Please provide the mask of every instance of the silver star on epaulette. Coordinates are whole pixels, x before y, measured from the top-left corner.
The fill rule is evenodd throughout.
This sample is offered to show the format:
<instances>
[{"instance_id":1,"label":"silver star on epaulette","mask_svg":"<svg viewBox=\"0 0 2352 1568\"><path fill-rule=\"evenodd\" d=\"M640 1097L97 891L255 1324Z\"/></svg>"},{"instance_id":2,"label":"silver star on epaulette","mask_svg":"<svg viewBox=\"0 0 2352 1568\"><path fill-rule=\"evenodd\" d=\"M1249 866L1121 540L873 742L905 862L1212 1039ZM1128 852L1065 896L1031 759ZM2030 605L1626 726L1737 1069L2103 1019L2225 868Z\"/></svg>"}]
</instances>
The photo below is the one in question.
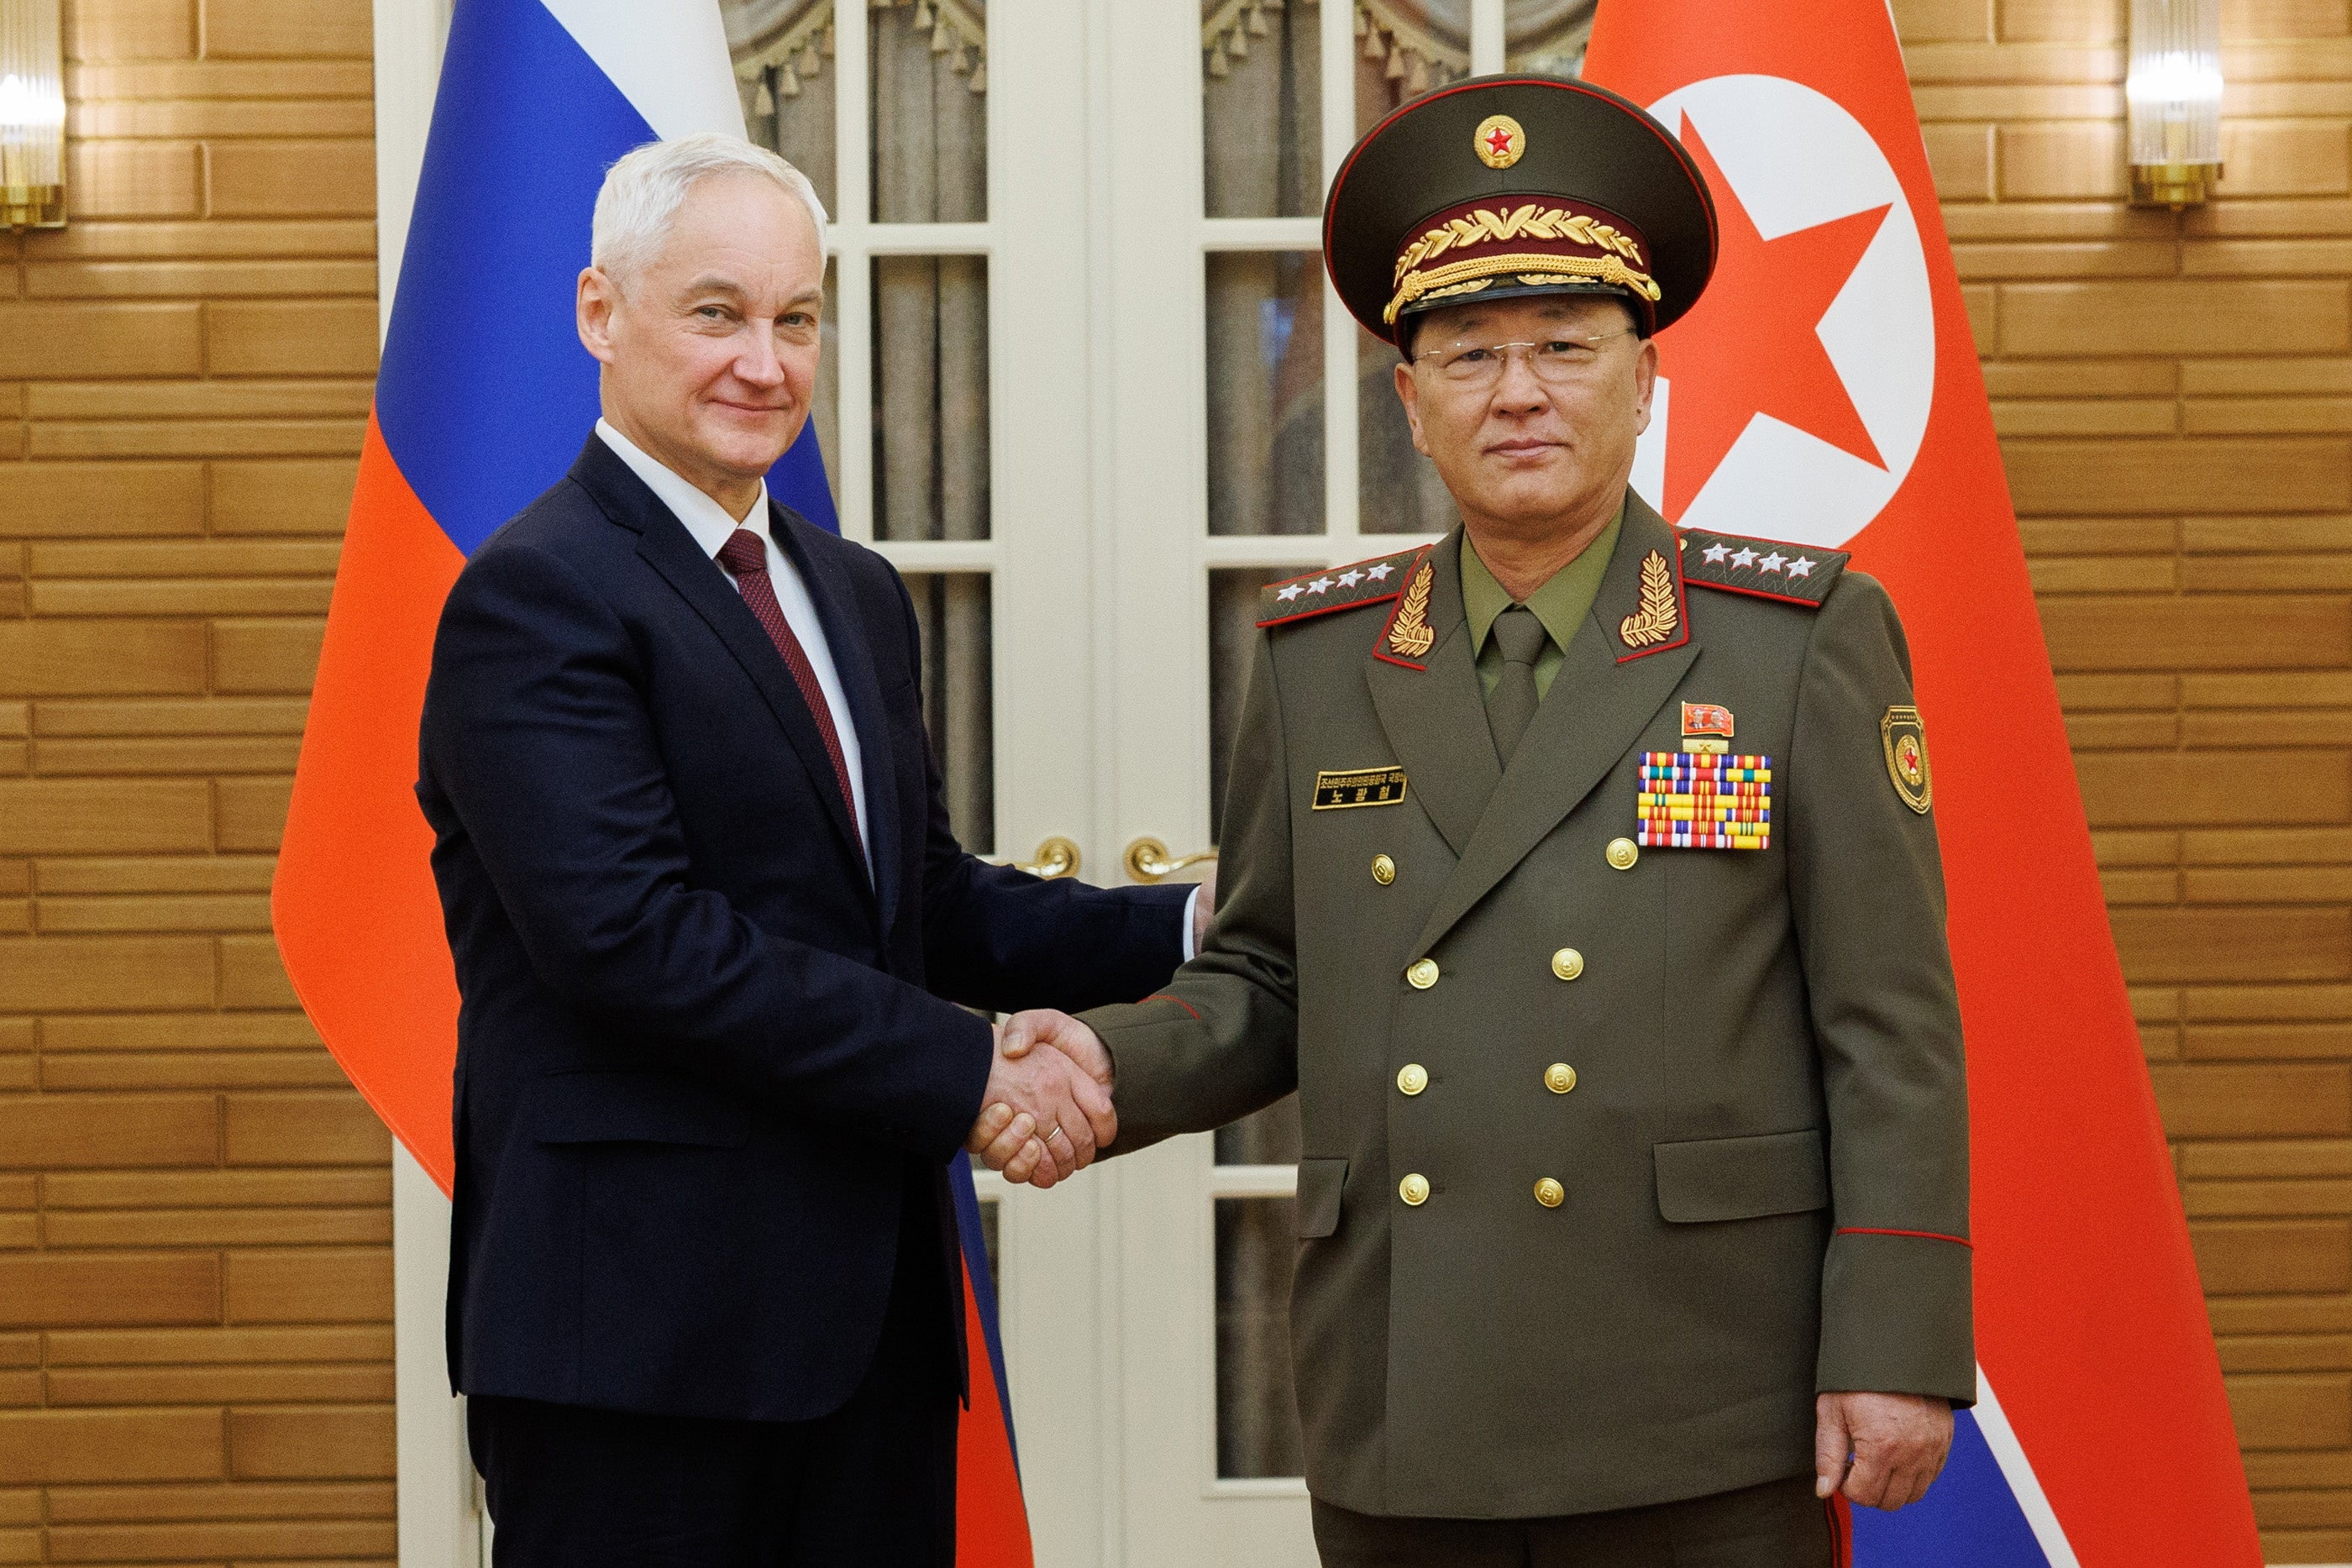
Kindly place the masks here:
<instances>
[{"instance_id":1,"label":"silver star on epaulette","mask_svg":"<svg viewBox=\"0 0 2352 1568\"><path fill-rule=\"evenodd\" d=\"M1816 563L1805 558L1797 558L1790 562L1787 570L1787 575L1792 579L1801 578L1809 576Z\"/></svg>"},{"instance_id":2,"label":"silver star on epaulette","mask_svg":"<svg viewBox=\"0 0 2352 1568\"><path fill-rule=\"evenodd\" d=\"M1763 557L1759 563L1759 569L1767 572L1779 573L1786 563L1788 559L1776 550Z\"/></svg>"},{"instance_id":3,"label":"silver star on epaulette","mask_svg":"<svg viewBox=\"0 0 2352 1568\"><path fill-rule=\"evenodd\" d=\"M1391 569L1388 563L1382 562L1369 569L1365 574L1371 580L1381 580L1390 574Z\"/></svg>"},{"instance_id":4,"label":"silver star on epaulette","mask_svg":"<svg viewBox=\"0 0 2352 1568\"><path fill-rule=\"evenodd\" d=\"M1758 552L1744 547L1730 557L1732 565L1736 568L1745 569L1753 564L1758 558Z\"/></svg>"},{"instance_id":5,"label":"silver star on epaulette","mask_svg":"<svg viewBox=\"0 0 2352 1568\"><path fill-rule=\"evenodd\" d=\"M1339 574L1337 580L1341 585L1352 587L1362 580L1363 574L1354 570L1350 570Z\"/></svg>"},{"instance_id":6,"label":"silver star on epaulette","mask_svg":"<svg viewBox=\"0 0 2352 1568\"><path fill-rule=\"evenodd\" d=\"M1328 591L1333 584L1333 580L1327 576L1317 579L1308 585L1309 591L1319 595Z\"/></svg>"},{"instance_id":7,"label":"silver star on epaulette","mask_svg":"<svg viewBox=\"0 0 2352 1568\"><path fill-rule=\"evenodd\" d=\"M1729 546L1717 542L1704 551L1704 560L1710 564L1722 564L1730 554Z\"/></svg>"},{"instance_id":8,"label":"silver star on epaulette","mask_svg":"<svg viewBox=\"0 0 2352 1568\"><path fill-rule=\"evenodd\" d=\"M1303 591L1303 586L1295 583L1277 591L1276 597L1280 600L1287 601L1295 599L1300 595Z\"/></svg>"}]
</instances>

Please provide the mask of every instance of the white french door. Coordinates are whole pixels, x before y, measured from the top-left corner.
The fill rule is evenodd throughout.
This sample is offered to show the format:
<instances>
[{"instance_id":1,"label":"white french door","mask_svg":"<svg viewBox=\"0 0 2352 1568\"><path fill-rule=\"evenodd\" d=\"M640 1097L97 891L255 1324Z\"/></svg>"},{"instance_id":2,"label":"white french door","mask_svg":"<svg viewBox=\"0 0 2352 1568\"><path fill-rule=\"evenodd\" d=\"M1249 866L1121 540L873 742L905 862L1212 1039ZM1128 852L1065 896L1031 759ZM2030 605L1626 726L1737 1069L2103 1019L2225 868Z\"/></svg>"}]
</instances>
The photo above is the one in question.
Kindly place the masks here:
<instances>
[{"instance_id":1,"label":"white french door","mask_svg":"<svg viewBox=\"0 0 2352 1568\"><path fill-rule=\"evenodd\" d=\"M1361 332L1331 298L1318 253L1322 188L1360 131L1402 99L1477 69L1572 67L1592 0L723 0L750 131L810 172L834 214L828 359L817 417L845 533L884 552L909 580L925 629L930 719L959 831L978 852L1034 863L1063 839L1089 881L1118 882L1210 846L1259 584L1401 547L1451 526L1451 507L1410 445L1387 383L1391 351ZM992 1236L1022 1470L1041 1568L1302 1568L1314 1563L1287 1361L1297 1118L1287 1103L1235 1125L1102 1165L1047 1194L980 1178ZM447 1207L412 1163L395 1156L403 1562L406 1568L470 1568L488 1557L438 1349ZM376 9L381 243L396 265L449 0L379 0Z\"/></svg>"}]
</instances>

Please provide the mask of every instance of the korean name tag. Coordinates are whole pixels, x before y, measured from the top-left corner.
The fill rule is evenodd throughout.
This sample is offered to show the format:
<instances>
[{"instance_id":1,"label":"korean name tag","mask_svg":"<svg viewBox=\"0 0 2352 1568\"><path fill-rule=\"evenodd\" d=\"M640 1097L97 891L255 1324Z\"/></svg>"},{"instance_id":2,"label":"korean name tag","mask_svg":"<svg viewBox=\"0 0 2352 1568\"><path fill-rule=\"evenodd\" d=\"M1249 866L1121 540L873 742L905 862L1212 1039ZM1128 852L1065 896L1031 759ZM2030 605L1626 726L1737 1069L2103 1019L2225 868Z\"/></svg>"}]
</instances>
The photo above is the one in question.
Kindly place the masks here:
<instances>
[{"instance_id":1,"label":"korean name tag","mask_svg":"<svg viewBox=\"0 0 2352 1568\"><path fill-rule=\"evenodd\" d=\"M1396 804L1404 800L1407 791L1407 775L1403 769L1393 765L1364 769L1318 772L1313 793L1312 810L1320 810Z\"/></svg>"}]
</instances>

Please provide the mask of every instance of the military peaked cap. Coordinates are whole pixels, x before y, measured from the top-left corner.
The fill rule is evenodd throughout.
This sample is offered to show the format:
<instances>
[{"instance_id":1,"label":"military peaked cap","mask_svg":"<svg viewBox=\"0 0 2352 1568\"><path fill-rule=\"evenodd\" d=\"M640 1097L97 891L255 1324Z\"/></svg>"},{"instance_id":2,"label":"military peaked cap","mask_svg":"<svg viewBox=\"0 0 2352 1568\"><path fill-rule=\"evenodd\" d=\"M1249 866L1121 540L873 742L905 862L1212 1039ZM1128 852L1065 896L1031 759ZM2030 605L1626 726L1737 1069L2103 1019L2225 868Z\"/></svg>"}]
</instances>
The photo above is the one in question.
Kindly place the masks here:
<instances>
[{"instance_id":1,"label":"military peaked cap","mask_svg":"<svg viewBox=\"0 0 2352 1568\"><path fill-rule=\"evenodd\" d=\"M1642 108L1601 88L1560 78L1506 75L1472 78L1407 102L1366 133L1339 169L1327 200L1323 251L1336 288L1352 314L1373 335L1396 343L1401 317L1472 298L1597 289L1628 300L1645 332L1664 328L1688 311L1706 284L1717 257L1717 220L1704 176L1677 141Z\"/></svg>"}]
</instances>

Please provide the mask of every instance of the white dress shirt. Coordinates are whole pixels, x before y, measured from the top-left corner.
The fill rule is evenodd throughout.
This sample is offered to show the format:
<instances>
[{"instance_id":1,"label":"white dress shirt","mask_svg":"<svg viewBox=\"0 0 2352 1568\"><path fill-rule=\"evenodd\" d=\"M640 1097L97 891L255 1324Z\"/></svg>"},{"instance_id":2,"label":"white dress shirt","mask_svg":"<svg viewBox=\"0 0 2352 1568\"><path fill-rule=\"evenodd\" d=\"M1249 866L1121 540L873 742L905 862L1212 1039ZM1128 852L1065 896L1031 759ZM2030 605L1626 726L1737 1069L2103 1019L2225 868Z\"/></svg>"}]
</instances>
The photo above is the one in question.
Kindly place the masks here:
<instances>
[{"instance_id":1,"label":"white dress shirt","mask_svg":"<svg viewBox=\"0 0 2352 1568\"><path fill-rule=\"evenodd\" d=\"M871 841L859 739L824 627L807 585L789 556L782 552L772 534L768 496L763 480L754 507L740 523L711 497L641 450L608 422L599 419L595 433L646 484L683 525L717 570L716 555L739 528L752 530L762 541L772 584L784 617L813 667L842 746L852 790L855 817L871 875Z\"/></svg>"}]
</instances>

